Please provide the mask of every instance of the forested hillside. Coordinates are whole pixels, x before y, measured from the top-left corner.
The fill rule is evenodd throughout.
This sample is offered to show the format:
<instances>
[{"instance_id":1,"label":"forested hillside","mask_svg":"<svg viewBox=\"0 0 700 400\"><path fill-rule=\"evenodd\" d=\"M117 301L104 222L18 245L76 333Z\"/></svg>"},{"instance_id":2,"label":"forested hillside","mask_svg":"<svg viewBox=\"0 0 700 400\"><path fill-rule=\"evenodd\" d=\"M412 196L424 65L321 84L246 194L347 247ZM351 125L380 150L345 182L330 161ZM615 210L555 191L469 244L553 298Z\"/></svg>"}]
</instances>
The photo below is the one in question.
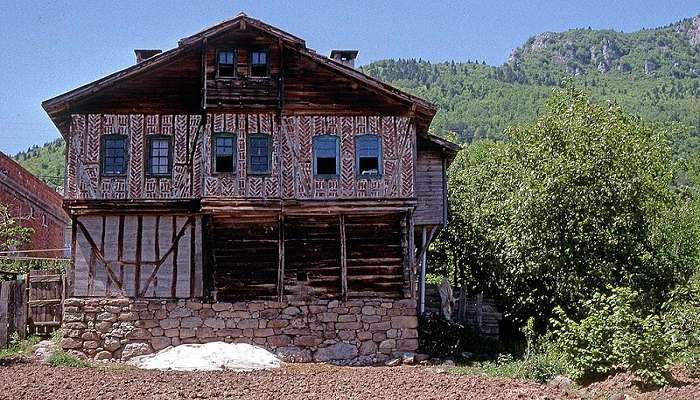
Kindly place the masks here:
<instances>
[{"instance_id":1,"label":"forested hillside","mask_svg":"<svg viewBox=\"0 0 700 400\"><path fill-rule=\"evenodd\" d=\"M30 148L15 155L14 159L20 163L25 168L48 183L51 187L56 188L63 185L64 167L64 139L60 138L40 146L35 145Z\"/></svg>"},{"instance_id":2,"label":"forested hillside","mask_svg":"<svg viewBox=\"0 0 700 400\"><path fill-rule=\"evenodd\" d=\"M362 67L362 71L436 103L440 110L433 123L433 130L454 132L457 139L469 142L480 138L501 138L503 130L508 126L532 120L543 106L543 101L565 77L570 77L596 101L615 101L631 112L651 121L677 121L694 134L700 133L700 15L661 28L625 33L608 30L577 29L559 33L543 33L531 38L522 46L514 50L504 65L496 67L473 61L463 63L449 62L434 64L421 60L381 60Z\"/></svg>"}]
</instances>

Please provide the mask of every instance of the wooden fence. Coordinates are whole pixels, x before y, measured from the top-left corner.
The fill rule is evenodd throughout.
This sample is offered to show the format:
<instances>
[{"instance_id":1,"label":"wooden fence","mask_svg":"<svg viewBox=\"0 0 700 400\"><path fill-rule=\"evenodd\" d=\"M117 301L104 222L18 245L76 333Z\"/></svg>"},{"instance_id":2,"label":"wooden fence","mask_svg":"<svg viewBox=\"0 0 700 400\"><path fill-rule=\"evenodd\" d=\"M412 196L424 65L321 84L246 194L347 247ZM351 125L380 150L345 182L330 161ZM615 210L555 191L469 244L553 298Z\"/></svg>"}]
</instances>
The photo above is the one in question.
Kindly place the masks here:
<instances>
[{"instance_id":1,"label":"wooden fence","mask_svg":"<svg viewBox=\"0 0 700 400\"><path fill-rule=\"evenodd\" d=\"M13 333L18 333L21 337L25 337L26 333L26 318L25 287L24 282L20 281L8 281L4 282L0 282L0 348L6 347L10 338Z\"/></svg>"},{"instance_id":2,"label":"wooden fence","mask_svg":"<svg viewBox=\"0 0 700 400\"><path fill-rule=\"evenodd\" d=\"M502 317L494 300L488 298L484 298L482 294L470 295L459 288L453 286L453 292L454 302L452 305L452 319L456 321L472 327L476 333L482 336L499 337L499 324ZM426 285L426 311L441 315L441 298L438 289L438 285Z\"/></svg>"},{"instance_id":3,"label":"wooden fence","mask_svg":"<svg viewBox=\"0 0 700 400\"><path fill-rule=\"evenodd\" d=\"M54 330L59 328L62 320L62 303L64 296L64 276L54 271L36 270L23 275L23 279L19 280L0 282L0 348L6 347L10 338L16 332L22 339L28 335L37 335L44 336L48 335Z\"/></svg>"}]
</instances>

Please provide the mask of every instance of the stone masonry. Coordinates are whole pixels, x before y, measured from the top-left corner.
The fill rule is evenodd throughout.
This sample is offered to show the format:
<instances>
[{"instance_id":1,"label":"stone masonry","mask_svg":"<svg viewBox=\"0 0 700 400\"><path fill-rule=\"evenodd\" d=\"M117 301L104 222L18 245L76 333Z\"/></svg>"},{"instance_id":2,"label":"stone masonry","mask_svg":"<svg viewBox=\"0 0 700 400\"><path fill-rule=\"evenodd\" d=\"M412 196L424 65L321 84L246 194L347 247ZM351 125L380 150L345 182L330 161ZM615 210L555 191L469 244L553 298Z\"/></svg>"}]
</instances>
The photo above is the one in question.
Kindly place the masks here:
<instances>
[{"instance_id":1,"label":"stone masonry","mask_svg":"<svg viewBox=\"0 0 700 400\"><path fill-rule=\"evenodd\" d=\"M390 358L417 351L418 339L416 308L415 300L366 299L343 302L332 300L282 303L269 301L257 301L234 303L209 303L198 300L138 300L126 298L69 298L64 301L63 348L75 354L101 360L127 360L135 356L147 354L181 344L219 341L254 344L274 352L286 362L328 362L363 365L385 362Z\"/></svg>"}]
</instances>

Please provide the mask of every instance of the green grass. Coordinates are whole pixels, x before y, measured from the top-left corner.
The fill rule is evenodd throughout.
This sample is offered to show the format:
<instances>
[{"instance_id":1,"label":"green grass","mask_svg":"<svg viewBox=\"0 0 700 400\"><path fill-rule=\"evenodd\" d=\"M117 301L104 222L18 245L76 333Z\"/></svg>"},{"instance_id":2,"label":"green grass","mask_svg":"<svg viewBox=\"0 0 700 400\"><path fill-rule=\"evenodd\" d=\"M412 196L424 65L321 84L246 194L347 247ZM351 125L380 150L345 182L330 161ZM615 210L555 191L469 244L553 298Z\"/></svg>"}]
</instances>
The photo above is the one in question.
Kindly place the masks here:
<instances>
[{"instance_id":1,"label":"green grass","mask_svg":"<svg viewBox=\"0 0 700 400\"><path fill-rule=\"evenodd\" d=\"M60 366L67 367L88 368L92 367L92 364L88 362L77 357L71 355L67 353L61 349L56 349L47 361L50 366L56 367Z\"/></svg>"},{"instance_id":2,"label":"green grass","mask_svg":"<svg viewBox=\"0 0 700 400\"><path fill-rule=\"evenodd\" d=\"M544 383L548 381L556 375L565 375L565 370L563 365L560 360L553 356L544 354L535 354L526 358L515 359L509 354L500 354L497 360L493 361L476 362L465 365L455 367L448 370L451 373L466 375L484 375L494 377L531 380Z\"/></svg>"},{"instance_id":3,"label":"green grass","mask_svg":"<svg viewBox=\"0 0 700 400\"><path fill-rule=\"evenodd\" d=\"M32 347L40 341L39 337L33 336L26 339L20 339L18 334L15 333L11 336L10 341L8 348L0 349L0 359L9 357L28 352Z\"/></svg>"},{"instance_id":4,"label":"green grass","mask_svg":"<svg viewBox=\"0 0 700 400\"><path fill-rule=\"evenodd\" d=\"M47 361L48 364L54 367L62 366L66 367L89 368L94 366L92 364L84 360L66 353L61 347L61 343L63 338L62 332L60 329L53 332L51 336L51 340L55 346L54 351Z\"/></svg>"}]
</instances>

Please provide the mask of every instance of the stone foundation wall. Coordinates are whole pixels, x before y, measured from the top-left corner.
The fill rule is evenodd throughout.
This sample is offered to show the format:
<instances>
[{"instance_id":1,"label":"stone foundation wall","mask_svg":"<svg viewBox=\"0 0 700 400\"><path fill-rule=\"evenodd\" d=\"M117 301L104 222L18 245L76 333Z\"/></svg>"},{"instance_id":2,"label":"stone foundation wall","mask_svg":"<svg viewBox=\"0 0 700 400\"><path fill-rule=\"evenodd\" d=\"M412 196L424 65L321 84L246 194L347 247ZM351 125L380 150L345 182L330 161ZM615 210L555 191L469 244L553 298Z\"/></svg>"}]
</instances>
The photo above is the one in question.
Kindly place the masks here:
<instances>
[{"instance_id":1,"label":"stone foundation wall","mask_svg":"<svg viewBox=\"0 0 700 400\"><path fill-rule=\"evenodd\" d=\"M135 356L147 354L180 344L218 341L255 344L274 352L287 362L333 362L349 364L367 364L380 363L397 356L418 350L416 304L415 300L394 300L376 299L354 300L345 302L324 300L284 303L265 301L233 303L208 303L197 300L137 300L126 298L69 298L64 301L63 348L73 353L101 360L127 360Z\"/></svg>"}]
</instances>

